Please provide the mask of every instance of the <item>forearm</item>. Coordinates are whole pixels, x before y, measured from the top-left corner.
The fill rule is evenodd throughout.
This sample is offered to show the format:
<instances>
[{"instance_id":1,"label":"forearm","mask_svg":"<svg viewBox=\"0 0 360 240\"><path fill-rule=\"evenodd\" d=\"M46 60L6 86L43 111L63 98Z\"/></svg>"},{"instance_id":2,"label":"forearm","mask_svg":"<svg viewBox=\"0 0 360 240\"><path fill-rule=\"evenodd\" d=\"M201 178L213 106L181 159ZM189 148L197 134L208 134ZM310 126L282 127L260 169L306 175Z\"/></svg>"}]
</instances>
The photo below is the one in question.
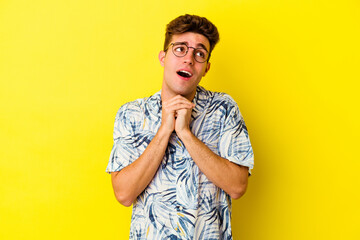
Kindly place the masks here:
<instances>
[{"instance_id":1,"label":"forearm","mask_svg":"<svg viewBox=\"0 0 360 240\"><path fill-rule=\"evenodd\" d=\"M132 163L118 172L112 173L112 182L115 195L118 201L125 206L130 206L140 193L146 188L153 178L156 173L159 166L164 156L168 143L169 138L171 133L160 128L159 130L140 157Z\"/></svg>"},{"instance_id":2,"label":"forearm","mask_svg":"<svg viewBox=\"0 0 360 240\"><path fill-rule=\"evenodd\" d=\"M248 168L233 163L226 159L219 156L213 152L202 142L188 130L179 135L180 138L183 142L187 150L202 173L204 173L209 180L217 186L222 189L229 194L232 198L236 199L240 197L245 193L247 185L248 179Z\"/></svg>"}]
</instances>

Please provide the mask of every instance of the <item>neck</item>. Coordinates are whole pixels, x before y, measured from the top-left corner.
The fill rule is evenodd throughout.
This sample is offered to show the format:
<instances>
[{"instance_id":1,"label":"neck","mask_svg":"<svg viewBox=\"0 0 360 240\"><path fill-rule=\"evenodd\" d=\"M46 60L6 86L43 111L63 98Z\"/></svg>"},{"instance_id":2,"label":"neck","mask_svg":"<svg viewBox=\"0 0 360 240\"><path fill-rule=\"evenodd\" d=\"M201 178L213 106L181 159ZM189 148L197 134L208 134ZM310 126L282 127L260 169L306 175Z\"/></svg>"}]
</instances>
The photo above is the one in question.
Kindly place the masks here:
<instances>
[{"instance_id":1,"label":"neck","mask_svg":"<svg viewBox=\"0 0 360 240\"><path fill-rule=\"evenodd\" d=\"M177 94L171 91L168 91L163 85L161 93L161 97L162 101L166 101L178 95L180 95L186 98L191 102L192 102L195 96L196 90L189 94L184 95L180 94Z\"/></svg>"}]
</instances>

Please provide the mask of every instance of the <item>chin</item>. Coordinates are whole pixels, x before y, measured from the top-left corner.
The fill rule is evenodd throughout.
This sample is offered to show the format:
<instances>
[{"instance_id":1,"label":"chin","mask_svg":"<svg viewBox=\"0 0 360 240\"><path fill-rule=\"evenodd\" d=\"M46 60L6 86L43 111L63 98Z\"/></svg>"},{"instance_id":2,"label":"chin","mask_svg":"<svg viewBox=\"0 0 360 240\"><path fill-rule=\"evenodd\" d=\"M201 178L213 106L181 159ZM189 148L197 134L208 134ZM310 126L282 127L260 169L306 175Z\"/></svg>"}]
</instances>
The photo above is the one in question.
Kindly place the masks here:
<instances>
[{"instance_id":1,"label":"chin","mask_svg":"<svg viewBox=\"0 0 360 240\"><path fill-rule=\"evenodd\" d=\"M187 89L181 89L183 90L178 89L176 92L176 94L178 94L182 96L186 97L190 95L191 96L196 90L196 88L191 90Z\"/></svg>"},{"instance_id":2,"label":"chin","mask_svg":"<svg viewBox=\"0 0 360 240\"><path fill-rule=\"evenodd\" d=\"M185 97L190 95L190 96L196 91L197 85L195 85L195 87L193 82L185 82L182 80L175 78L176 79L172 79L172 81L165 81L163 87L164 87L174 94L179 95L181 95Z\"/></svg>"}]
</instances>

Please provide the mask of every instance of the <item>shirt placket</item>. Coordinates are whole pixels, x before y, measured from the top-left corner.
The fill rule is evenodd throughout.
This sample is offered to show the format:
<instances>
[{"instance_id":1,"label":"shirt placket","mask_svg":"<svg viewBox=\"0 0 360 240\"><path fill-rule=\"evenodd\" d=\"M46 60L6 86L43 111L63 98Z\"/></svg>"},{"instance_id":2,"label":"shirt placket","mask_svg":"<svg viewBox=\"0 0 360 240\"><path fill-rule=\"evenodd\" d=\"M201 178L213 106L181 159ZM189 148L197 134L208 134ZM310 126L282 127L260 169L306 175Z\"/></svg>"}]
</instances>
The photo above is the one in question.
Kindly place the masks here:
<instances>
[{"instance_id":1,"label":"shirt placket","mask_svg":"<svg viewBox=\"0 0 360 240\"><path fill-rule=\"evenodd\" d=\"M175 223L174 230L178 233L178 237L181 239L187 239L186 236L185 231L181 225L179 219L182 217L184 217L183 212L183 206L180 205L178 199L177 200L179 189L178 182L177 180L181 172L179 167L183 158L183 152L185 147L183 143L175 133L172 137L172 144L176 147L174 160L175 160L173 167L174 167L176 178L176 197L175 210L174 217Z\"/></svg>"}]
</instances>

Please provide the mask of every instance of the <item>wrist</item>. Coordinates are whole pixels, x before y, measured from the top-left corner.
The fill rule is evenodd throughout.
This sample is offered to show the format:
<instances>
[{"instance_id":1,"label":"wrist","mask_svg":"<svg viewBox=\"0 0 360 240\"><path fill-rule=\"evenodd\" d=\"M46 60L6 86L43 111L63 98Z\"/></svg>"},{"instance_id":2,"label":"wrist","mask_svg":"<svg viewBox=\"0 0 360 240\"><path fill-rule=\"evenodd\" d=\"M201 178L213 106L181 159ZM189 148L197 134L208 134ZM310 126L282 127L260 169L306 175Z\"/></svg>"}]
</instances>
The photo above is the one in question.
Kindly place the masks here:
<instances>
[{"instance_id":1,"label":"wrist","mask_svg":"<svg viewBox=\"0 0 360 240\"><path fill-rule=\"evenodd\" d=\"M162 125L161 125L157 133L158 136L159 134L159 137L164 138L169 138L173 131L173 130L170 129Z\"/></svg>"},{"instance_id":2,"label":"wrist","mask_svg":"<svg viewBox=\"0 0 360 240\"><path fill-rule=\"evenodd\" d=\"M190 129L185 129L181 131L178 131L177 134L178 136L183 142L189 139L193 136L192 131L191 133Z\"/></svg>"}]
</instances>

